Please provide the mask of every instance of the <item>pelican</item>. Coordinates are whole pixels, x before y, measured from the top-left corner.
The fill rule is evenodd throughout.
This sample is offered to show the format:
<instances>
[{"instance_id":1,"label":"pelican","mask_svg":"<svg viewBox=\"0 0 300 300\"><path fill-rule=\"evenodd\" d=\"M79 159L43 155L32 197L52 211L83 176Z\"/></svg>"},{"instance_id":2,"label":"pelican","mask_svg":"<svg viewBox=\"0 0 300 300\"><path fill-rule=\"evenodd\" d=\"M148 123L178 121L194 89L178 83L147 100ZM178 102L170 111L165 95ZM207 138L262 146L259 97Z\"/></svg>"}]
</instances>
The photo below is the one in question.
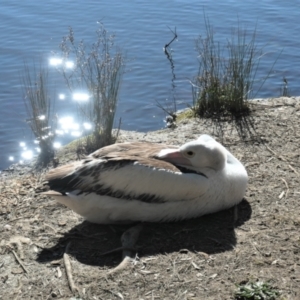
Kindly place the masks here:
<instances>
[{"instance_id":1,"label":"pelican","mask_svg":"<svg viewBox=\"0 0 300 300\"><path fill-rule=\"evenodd\" d=\"M223 210L235 206L243 199L247 185L248 177L246 170L240 161L231 154L228 150L209 135L202 135L196 140L188 142L179 147L161 144L144 142L137 142L119 143L101 148L80 161L76 161L50 170L46 177L46 183L49 189L45 194L54 198L59 202L76 212L90 222L103 224L116 223L145 222L161 222L174 221L193 218Z\"/></svg>"}]
</instances>

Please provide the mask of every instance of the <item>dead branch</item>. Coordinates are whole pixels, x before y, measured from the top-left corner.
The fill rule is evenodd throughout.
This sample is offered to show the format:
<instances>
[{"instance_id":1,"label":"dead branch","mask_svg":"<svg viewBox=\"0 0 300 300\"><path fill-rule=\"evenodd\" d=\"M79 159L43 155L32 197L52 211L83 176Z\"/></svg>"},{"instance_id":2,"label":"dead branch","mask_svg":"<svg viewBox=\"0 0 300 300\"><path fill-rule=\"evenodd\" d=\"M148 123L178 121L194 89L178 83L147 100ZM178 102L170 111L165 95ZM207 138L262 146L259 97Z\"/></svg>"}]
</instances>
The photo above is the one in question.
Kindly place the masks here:
<instances>
[{"instance_id":1,"label":"dead branch","mask_svg":"<svg viewBox=\"0 0 300 300\"><path fill-rule=\"evenodd\" d=\"M70 259L68 253L69 247L70 249L71 242L69 242L66 247L65 252L63 256L64 263L67 276L70 288L73 293L79 292L79 290L77 286L75 285L72 274L72 271Z\"/></svg>"},{"instance_id":2,"label":"dead branch","mask_svg":"<svg viewBox=\"0 0 300 300\"><path fill-rule=\"evenodd\" d=\"M28 271L18 256L16 252L12 249L11 250L11 251L15 257L15 258L25 272L28 274Z\"/></svg>"}]
</instances>

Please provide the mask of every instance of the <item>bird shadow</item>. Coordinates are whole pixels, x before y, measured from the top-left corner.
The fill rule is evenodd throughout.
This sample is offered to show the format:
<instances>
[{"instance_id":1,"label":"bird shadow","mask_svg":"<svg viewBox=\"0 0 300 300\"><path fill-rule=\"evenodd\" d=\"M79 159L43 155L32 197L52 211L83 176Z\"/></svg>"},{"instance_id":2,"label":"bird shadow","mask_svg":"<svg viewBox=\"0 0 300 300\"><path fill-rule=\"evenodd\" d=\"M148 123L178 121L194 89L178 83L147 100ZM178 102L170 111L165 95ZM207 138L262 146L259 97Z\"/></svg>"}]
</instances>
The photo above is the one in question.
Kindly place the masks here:
<instances>
[{"instance_id":1,"label":"bird shadow","mask_svg":"<svg viewBox=\"0 0 300 300\"><path fill-rule=\"evenodd\" d=\"M214 254L231 250L235 247L237 240L235 233L235 228L239 227L251 218L252 210L249 202L244 199L242 202L237 205L237 218L235 217L236 212L233 208L216 213L208 215L195 219L170 223L144 223L137 245L137 250L139 257L142 257L159 254L164 254L182 250L186 250L194 252L203 252L209 254ZM114 267L121 261L121 252L112 252L107 255L101 255L122 246L120 240L122 234L133 225L102 225L94 224L84 221L63 234L55 243L52 247L42 249L37 258L37 262L44 263L62 258L67 244L71 241L72 246L68 253L73 256L80 262L87 265Z\"/></svg>"}]
</instances>

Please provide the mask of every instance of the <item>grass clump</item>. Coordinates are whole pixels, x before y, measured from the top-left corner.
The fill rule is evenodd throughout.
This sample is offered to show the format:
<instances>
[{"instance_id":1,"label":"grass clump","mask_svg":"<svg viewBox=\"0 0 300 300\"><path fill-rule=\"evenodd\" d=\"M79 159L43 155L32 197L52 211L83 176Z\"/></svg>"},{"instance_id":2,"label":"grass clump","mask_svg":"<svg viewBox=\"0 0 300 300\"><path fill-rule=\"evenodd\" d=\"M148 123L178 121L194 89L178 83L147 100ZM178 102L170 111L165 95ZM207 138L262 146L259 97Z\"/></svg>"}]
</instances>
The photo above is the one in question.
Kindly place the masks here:
<instances>
[{"instance_id":1,"label":"grass clump","mask_svg":"<svg viewBox=\"0 0 300 300\"><path fill-rule=\"evenodd\" d=\"M33 134L38 142L40 150L36 163L38 168L45 166L54 158L54 150L53 143L55 136L56 118L53 111L54 101L50 96L48 89L49 85L48 78L48 73L47 69L40 67L37 71L35 66L30 72L29 66L25 65L23 75L24 100L28 118L26 121L29 125Z\"/></svg>"},{"instance_id":2,"label":"grass clump","mask_svg":"<svg viewBox=\"0 0 300 300\"><path fill-rule=\"evenodd\" d=\"M206 38L200 36L196 41L196 47L199 59L199 68L197 76L193 79L193 97L194 109L197 114L202 117L220 117L225 115L229 115L233 117L237 117L249 114L249 109L247 101L253 94L253 87L256 75L262 54L262 50L258 50L255 44L256 29L252 35L248 36L246 30L237 29L237 31L232 33L231 39L227 40L227 44L222 48L220 43L215 41L214 31L208 20L205 18ZM264 84L265 78L259 88Z\"/></svg>"},{"instance_id":3,"label":"grass clump","mask_svg":"<svg viewBox=\"0 0 300 300\"><path fill-rule=\"evenodd\" d=\"M238 300L275 300L279 295L279 291L271 286L270 284L260 281L256 281L258 282L251 282L241 283L238 287L237 285L237 289L235 292L235 299Z\"/></svg>"},{"instance_id":4,"label":"grass clump","mask_svg":"<svg viewBox=\"0 0 300 300\"><path fill-rule=\"evenodd\" d=\"M176 121L179 122L183 120L190 119L194 118L195 116L194 112L192 112L194 111L190 109L186 109L182 111L177 113L176 117Z\"/></svg>"},{"instance_id":5,"label":"grass clump","mask_svg":"<svg viewBox=\"0 0 300 300\"><path fill-rule=\"evenodd\" d=\"M120 85L125 66L125 61L122 53L114 44L114 36L109 34L101 23L96 32L96 42L89 47L85 45L84 41L76 42L73 30L70 27L68 36L64 37L60 47L64 61L73 60L75 61L73 69L63 68L62 73L69 89L73 93L79 90L88 94L88 101L78 103L79 113L83 120L93 124L93 128L92 135L87 136L84 143L87 152L89 153L101 147L111 144L114 139L112 132Z\"/></svg>"}]
</instances>

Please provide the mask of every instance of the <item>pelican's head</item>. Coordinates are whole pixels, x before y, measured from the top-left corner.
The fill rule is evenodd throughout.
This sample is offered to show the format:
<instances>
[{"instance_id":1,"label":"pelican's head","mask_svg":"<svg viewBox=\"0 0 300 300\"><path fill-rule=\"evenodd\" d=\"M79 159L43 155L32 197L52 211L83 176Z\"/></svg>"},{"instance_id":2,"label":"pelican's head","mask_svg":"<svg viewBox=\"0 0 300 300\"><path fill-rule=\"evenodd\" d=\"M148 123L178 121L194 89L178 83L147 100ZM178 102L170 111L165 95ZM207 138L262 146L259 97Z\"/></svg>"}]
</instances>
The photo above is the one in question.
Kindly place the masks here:
<instances>
[{"instance_id":1,"label":"pelican's head","mask_svg":"<svg viewBox=\"0 0 300 300\"><path fill-rule=\"evenodd\" d=\"M211 137L207 135L201 135L197 140L189 142L183 145L177 149L164 149L158 154L158 158L169 162L175 165L182 166L188 168L192 168L195 170L199 170L203 168L208 168L212 169L216 171L221 170L225 167L227 154L225 148Z\"/></svg>"}]
</instances>

